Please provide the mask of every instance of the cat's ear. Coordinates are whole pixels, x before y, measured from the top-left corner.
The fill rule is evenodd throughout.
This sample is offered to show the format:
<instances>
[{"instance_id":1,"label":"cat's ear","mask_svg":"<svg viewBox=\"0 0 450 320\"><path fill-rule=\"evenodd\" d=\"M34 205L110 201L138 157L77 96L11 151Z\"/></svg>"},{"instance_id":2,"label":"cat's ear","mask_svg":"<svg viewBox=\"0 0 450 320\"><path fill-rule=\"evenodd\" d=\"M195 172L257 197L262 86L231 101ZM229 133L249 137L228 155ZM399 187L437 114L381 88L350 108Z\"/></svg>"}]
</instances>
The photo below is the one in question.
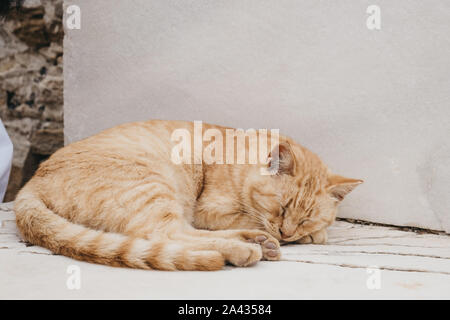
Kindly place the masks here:
<instances>
[{"instance_id":1,"label":"cat's ear","mask_svg":"<svg viewBox=\"0 0 450 320\"><path fill-rule=\"evenodd\" d=\"M296 168L296 163L295 156L292 149L291 145L287 142L281 142L273 148L269 155L269 159L268 166L270 171L273 171L277 174L288 174L294 176Z\"/></svg>"},{"instance_id":2,"label":"cat's ear","mask_svg":"<svg viewBox=\"0 0 450 320\"><path fill-rule=\"evenodd\" d=\"M337 175L331 174L328 178L328 185L327 190L331 197L341 202L347 194L348 194L355 188L363 182L363 180L349 178Z\"/></svg>"}]
</instances>

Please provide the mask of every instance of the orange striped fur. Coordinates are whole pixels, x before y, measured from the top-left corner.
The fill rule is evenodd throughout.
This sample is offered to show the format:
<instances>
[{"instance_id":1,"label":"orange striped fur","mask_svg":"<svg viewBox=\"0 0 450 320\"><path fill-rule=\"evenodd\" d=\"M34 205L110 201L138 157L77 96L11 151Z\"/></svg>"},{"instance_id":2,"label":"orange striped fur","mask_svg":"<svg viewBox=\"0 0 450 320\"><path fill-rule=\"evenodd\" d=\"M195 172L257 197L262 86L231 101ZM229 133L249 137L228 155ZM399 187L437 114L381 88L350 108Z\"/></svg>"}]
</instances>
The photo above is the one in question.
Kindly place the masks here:
<instances>
[{"instance_id":1,"label":"orange striped fur","mask_svg":"<svg viewBox=\"0 0 450 320\"><path fill-rule=\"evenodd\" d=\"M32 179L25 185L16 198L15 207L18 228L26 241L50 249L55 253L81 260L113 266L165 270L220 270L226 262L238 266L249 266L262 259L275 260L280 259L279 242L322 243L326 241L326 228L334 221L338 203L361 181L333 175L317 156L287 137L280 137L280 172L273 176L260 175L259 168L268 164L185 164L175 165L169 156L174 145L170 135L175 129L184 128L192 132L193 124L189 122L155 120L121 125L60 149L41 165ZM204 124L204 128L216 128L225 134L224 127Z\"/></svg>"}]
</instances>

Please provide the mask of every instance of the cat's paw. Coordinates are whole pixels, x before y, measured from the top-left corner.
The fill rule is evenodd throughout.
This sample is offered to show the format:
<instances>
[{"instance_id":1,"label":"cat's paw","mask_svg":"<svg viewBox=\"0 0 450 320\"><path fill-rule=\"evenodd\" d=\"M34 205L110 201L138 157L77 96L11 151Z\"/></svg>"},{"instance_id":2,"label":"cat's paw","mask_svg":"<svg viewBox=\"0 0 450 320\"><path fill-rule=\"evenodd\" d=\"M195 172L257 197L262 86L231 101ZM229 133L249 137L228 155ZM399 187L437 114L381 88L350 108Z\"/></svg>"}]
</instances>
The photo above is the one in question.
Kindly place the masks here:
<instances>
[{"instance_id":1,"label":"cat's paw","mask_svg":"<svg viewBox=\"0 0 450 320\"><path fill-rule=\"evenodd\" d=\"M223 250L224 255L226 260L233 265L240 267L245 267L250 266L254 264L262 259L262 251L260 247L254 244L240 242L240 243L229 247L225 250Z\"/></svg>"},{"instance_id":2,"label":"cat's paw","mask_svg":"<svg viewBox=\"0 0 450 320\"><path fill-rule=\"evenodd\" d=\"M261 231L257 230L242 231L241 237L246 241L260 244L262 250L263 256L263 260L267 260L274 261L279 260L281 256L280 245L277 239L272 236L266 232Z\"/></svg>"},{"instance_id":3,"label":"cat's paw","mask_svg":"<svg viewBox=\"0 0 450 320\"><path fill-rule=\"evenodd\" d=\"M260 243L263 253L263 259L266 260L275 261L279 260L281 256L280 245L277 239L276 239L271 236L267 238L266 237L265 235L262 235L255 238L256 242Z\"/></svg>"},{"instance_id":4,"label":"cat's paw","mask_svg":"<svg viewBox=\"0 0 450 320\"><path fill-rule=\"evenodd\" d=\"M296 241L296 243L305 244L326 244L328 238L327 233L328 232L324 229L319 231L318 231L311 234L303 237Z\"/></svg>"}]
</instances>

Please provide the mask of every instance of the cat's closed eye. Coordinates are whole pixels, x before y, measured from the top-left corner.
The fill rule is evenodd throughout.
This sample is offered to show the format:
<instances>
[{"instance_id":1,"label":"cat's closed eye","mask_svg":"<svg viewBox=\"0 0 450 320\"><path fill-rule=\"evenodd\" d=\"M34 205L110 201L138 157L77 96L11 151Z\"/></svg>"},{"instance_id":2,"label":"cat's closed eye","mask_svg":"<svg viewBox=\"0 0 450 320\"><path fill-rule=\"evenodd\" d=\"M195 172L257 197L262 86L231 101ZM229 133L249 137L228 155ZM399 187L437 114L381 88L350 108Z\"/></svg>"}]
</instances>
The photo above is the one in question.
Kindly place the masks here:
<instances>
[{"instance_id":1,"label":"cat's closed eye","mask_svg":"<svg viewBox=\"0 0 450 320\"><path fill-rule=\"evenodd\" d=\"M298 226L301 226L305 224L305 223L310 221L310 219L303 219L299 222Z\"/></svg>"}]
</instances>

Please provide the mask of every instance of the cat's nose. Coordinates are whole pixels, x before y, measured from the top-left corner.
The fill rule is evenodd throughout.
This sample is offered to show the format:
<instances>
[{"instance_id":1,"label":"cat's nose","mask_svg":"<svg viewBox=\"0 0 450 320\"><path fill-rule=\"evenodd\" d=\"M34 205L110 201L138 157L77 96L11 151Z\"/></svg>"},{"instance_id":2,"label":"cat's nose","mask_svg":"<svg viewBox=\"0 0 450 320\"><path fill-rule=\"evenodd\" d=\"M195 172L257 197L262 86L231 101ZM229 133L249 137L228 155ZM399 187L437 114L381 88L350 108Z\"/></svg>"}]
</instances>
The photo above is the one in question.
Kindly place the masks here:
<instances>
[{"instance_id":1,"label":"cat's nose","mask_svg":"<svg viewBox=\"0 0 450 320\"><path fill-rule=\"evenodd\" d=\"M280 232L281 236L282 239L286 239L292 237L295 232L295 229L289 229L282 227L284 228L280 228Z\"/></svg>"}]
</instances>

